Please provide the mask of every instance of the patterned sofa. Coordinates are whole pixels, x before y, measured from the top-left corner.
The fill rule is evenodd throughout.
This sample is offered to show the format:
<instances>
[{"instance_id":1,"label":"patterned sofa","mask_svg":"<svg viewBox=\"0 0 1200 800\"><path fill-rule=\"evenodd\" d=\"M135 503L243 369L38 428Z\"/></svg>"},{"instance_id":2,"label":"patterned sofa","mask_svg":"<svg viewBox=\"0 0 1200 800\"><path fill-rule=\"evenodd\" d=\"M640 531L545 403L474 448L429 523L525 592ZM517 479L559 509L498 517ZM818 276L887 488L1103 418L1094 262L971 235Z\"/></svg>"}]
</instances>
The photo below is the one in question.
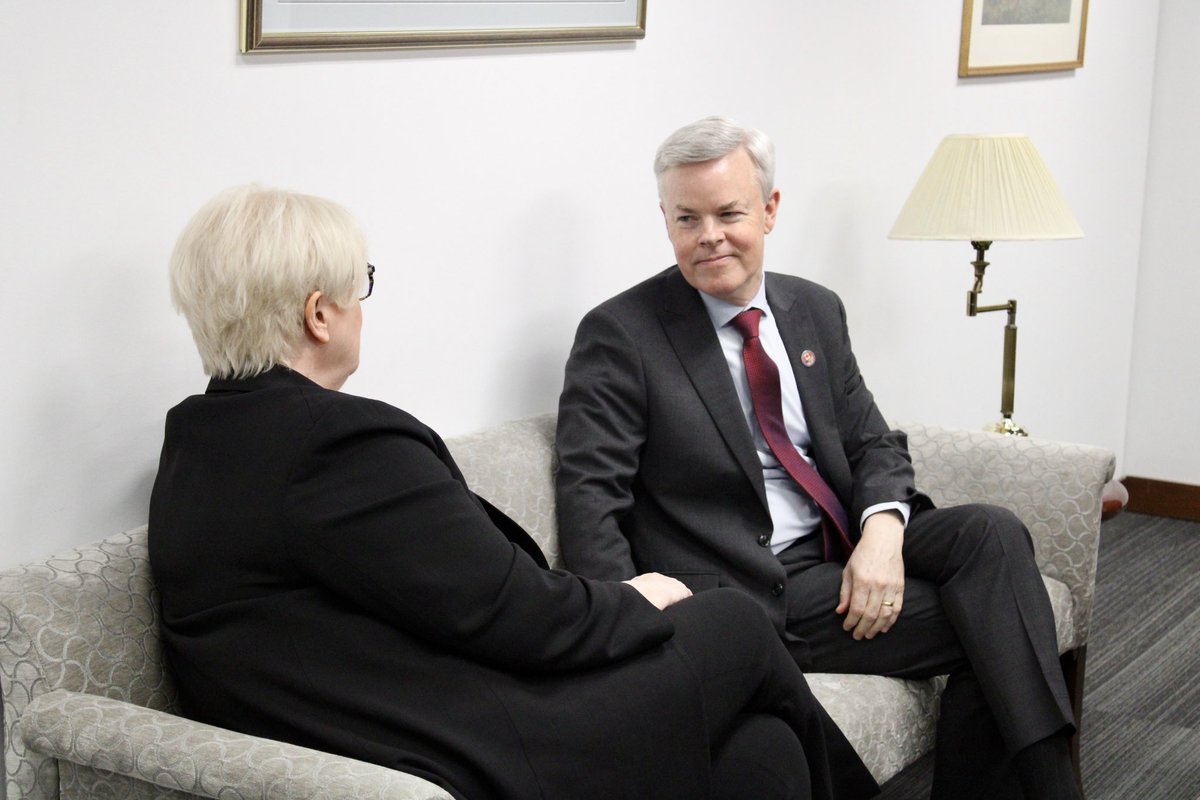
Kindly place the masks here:
<instances>
[{"instance_id":1,"label":"patterned sofa","mask_svg":"<svg viewBox=\"0 0 1200 800\"><path fill-rule=\"evenodd\" d=\"M8 798L393 798L397 800L448 800L450 795L421 779L369 764L207 726L176 716L172 682L163 668L157 628L156 594L146 557L145 527L42 561L0 571L0 687L3 697L5 786ZM1092 610L1102 490L1115 468L1111 453L1097 448L903 424L908 433L920 485L943 505L979 500L1013 507L1031 529L1056 615L1060 652L1078 695ZM808 679L881 783L932 746L939 681L916 682L868 676L813 674ZM554 416L549 414L505 424L448 442L473 487L526 526L555 565L559 564L552 486Z\"/></svg>"}]
</instances>

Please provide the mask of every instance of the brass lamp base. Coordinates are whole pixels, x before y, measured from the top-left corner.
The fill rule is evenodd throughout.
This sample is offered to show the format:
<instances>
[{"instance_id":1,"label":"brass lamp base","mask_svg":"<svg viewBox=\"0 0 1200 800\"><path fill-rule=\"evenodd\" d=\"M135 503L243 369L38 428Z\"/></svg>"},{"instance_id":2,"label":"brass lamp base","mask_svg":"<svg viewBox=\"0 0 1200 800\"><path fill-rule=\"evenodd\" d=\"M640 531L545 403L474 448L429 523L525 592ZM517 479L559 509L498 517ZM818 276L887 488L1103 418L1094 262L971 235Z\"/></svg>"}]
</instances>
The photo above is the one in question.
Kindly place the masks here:
<instances>
[{"instance_id":1,"label":"brass lamp base","mask_svg":"<svg viewBox=\"0 0 1200 800\"><path fill-rule=\"evenodd\" d=\"M1004 417L998 422L986 428L987 431L1005 435L1027 437L1028 433L1024 428L1017 424L1009 417Z\"/></svg>"}]
</instances>

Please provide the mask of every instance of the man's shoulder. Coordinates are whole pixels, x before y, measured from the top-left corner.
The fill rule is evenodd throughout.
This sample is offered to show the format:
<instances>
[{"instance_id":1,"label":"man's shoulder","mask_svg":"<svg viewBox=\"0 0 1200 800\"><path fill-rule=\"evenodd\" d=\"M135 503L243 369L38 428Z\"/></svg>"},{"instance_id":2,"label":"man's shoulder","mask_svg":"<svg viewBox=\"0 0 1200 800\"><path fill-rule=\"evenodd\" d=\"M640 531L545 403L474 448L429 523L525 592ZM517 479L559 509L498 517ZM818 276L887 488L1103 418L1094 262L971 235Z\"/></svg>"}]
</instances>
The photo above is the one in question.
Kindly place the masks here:
<instances>
[{"instance_id":1,"label":"man's shoulder","mask_svg":"<svg viewBox=\"0 0 1200 800\"><path fill-rule=\"evenodd\" d=\"M604 332L636 340L661 327L660 317L664 312L677 313L681 309L685 310L693 303L702 309L698 293L687 284L676 266L672 266L602 302L585 314L580 323L579 332L597 336Z\"/></svg>"},{"instance_id":2,"label":"man's shoulder","mask_svg":"<svg viewBox=\"0 0 1200 800\"><path fill-rule=\"evenodd\" d=\"M764 273L768 293L775 292L784 292L788 294L825 299L837 299L837 293L823 285L809 279L790 274L768 271Z\"/></svg>"},{"instance_id":3,"label":"man's shoulder","mask_svg":"<svg viewBox=\"0 0 1200 800\"><path fill-rule=\"evenodd\" d=\"M766 272L765 276L767 295L773 309L777 312L785 313L792 308L804 308L817 315L829 314L842 316L842 302L837 293L825 286L808 279L780 273Z\"/></svg>"},{"instance_id":4,"label":"man's shoulder","mask_svg":"<svg viewBox=\"0 0 1200 800\"><path fill-rule=\"evenodd\" d=\"M593 311L621 312L636 311L647 311L653 309L659 298L664 292L679 291L683 288L689 288L676 266L672 266L636 284L599 304Z\"/></svg>"}]
</instances>

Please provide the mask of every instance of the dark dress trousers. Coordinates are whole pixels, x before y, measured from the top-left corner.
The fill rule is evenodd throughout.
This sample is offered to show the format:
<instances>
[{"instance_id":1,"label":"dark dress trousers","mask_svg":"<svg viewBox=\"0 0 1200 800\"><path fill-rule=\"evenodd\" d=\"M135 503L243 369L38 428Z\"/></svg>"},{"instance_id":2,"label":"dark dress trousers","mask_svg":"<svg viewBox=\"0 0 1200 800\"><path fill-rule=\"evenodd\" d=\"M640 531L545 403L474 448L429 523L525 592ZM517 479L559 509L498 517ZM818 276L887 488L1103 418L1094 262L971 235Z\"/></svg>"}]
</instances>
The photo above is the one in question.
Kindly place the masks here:
<instances>
[{"instance_id":1,"label":"dark dress trousers","mask_svg":"<svg viewBox=\"0 0 1200 800\"><path fill-rule=\"evenodd\" d=\"M944 697L939 737L980 742L978 750L960 749L963 761L995 760L1073 724L1055 648L1052 614L1024 526L1004 509L977 506L937 509L916 487L905 434L888 428L863 380L851 348L844 308L835 293L803 278L766 273L766 294L796 377L817 469L847 509L855 542L863 510L877 503L904 501L914 509L905 536L906 583L903 612L893 629L869 642L854 642L835 613L842 565L821 560L818 534L776 555L769 546L772 529L761 464L715 332L700 295L674 266L596 307L581 321L568 362L559 408L557 496L560 541L567 568L590 577L618 580L649 570L675 576L696 591L733 586L757 600L804 669L917 677L951 673L952 687Z\"/></svg>"},{"instance_id":2,"label":"dark dress trousers","mask_svg":"<svg viewBox=\"0 0 1200 800\"><path fill-rule=\"evenodd\" d=\"M470 492L439 436L406 413L380 402L323 389L298 373L279 367L251 379L211 381L206 394L189 398L169 412L149 520L150 559L161 596L163 640L184 713L206 723L346 755L419 775L469 800L708 797L709 751L700 672L676 640L696 627L683 603L679 615L660 612L631 587L549 570L537 546L514 522ZM827 756L835 763L858 759L830 721L809 715L818 729L832 729Z\"/></svg>"}]
</instances>

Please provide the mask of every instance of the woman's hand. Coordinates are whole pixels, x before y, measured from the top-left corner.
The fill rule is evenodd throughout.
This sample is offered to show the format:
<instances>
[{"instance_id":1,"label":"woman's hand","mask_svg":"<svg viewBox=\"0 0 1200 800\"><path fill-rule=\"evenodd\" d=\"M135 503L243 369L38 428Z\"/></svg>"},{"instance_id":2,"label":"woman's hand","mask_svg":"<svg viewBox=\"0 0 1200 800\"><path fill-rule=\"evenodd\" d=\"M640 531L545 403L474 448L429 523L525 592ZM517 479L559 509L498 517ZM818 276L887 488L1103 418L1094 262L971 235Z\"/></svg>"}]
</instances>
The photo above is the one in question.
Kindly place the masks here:
<instances>
[{"instance_id":1,"label":"woman's hand","mask_svg":"<svg viewBox=\"0 0 1200 800\"><path fill-rule=\"evenodd\" d=\"M680 601L692 597L692 592L682 583L676 579L657 573L645 573L623 582L630 585L638 591L651 603L661 610Z\"/></svg>"}]
</instances>

